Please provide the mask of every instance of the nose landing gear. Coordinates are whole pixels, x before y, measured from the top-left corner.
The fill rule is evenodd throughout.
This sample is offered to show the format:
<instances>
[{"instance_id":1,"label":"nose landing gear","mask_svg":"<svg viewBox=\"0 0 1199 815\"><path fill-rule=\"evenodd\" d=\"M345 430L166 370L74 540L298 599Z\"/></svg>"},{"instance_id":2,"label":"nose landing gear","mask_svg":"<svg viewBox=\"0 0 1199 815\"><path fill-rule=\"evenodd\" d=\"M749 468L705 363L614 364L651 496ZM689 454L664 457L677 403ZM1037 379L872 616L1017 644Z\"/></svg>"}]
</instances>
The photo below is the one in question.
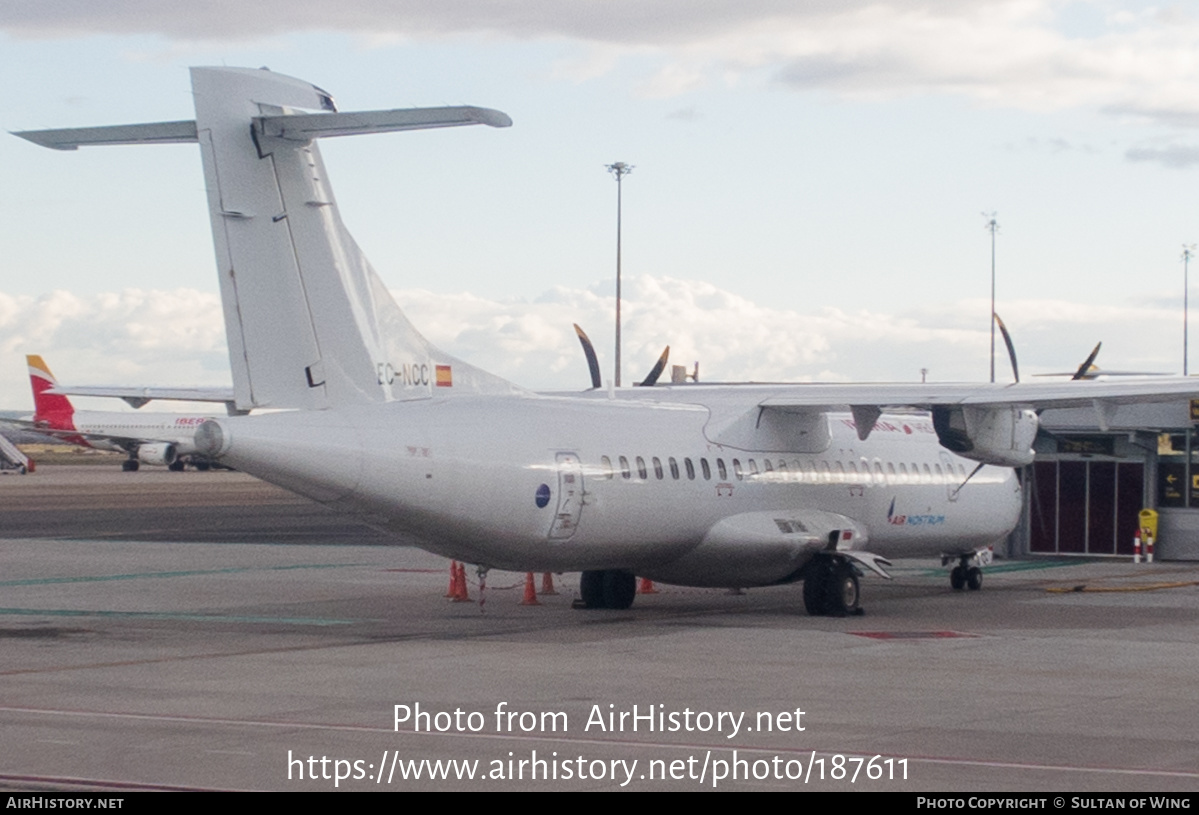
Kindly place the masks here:
<instances>
[{"instance_id":1,"label":"nose landing gear","mask_svg":"<svg viewBox=\"0 0 1199 815\"><path fill-rule=\"evenodd\" d=\"M983 582L983 574L980 566L991 564L993 551L989 548L966 554L942 555L942 566L948 565L956 557L959 564L950 571L950 583L953 590L960 591L965 588L974 591L980 590Z\"/></svg>"}]
</instances>

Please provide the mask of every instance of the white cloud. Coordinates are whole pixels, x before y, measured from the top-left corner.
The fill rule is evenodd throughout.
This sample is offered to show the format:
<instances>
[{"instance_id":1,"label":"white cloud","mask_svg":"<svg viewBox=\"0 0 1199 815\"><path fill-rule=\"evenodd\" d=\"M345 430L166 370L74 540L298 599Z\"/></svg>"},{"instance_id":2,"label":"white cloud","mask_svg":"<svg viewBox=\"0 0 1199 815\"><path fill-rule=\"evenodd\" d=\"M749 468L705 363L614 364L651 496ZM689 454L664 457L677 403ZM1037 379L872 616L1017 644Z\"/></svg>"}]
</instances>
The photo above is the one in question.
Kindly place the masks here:
<instances>
[{"instance_id":1,"label":"white cloud","mask_svg":"<svg viewBox=\"0 0 1199 815\"><path fill-rule=\"evenodd\" d=\"M228 383L228 363L225 349L223 316L218 295L193 290L145 291L129 289L116 293L104 293L83 297L60 290L37 297L15 296L0 292L0 402L7 410L31 407L23 355L38 353L64 381L74 384L141 384L216 385Z\"/></svg>"},{"instance_id":2,"label":"white cloud","mask_svg":"<svg viewBox=\"0 0 1199 815\"><path fill-rule=\"evenodd\" d=\"M1186 169L1199 163L1199 147L1176 144L1172 144L1161 148L1150 147L1132 148L1126 151L1125 156L1129 161L1158 163L1165 167L1173 169Z\"/></svg>"},{"instance_id":3,"label":"white cloud","mask_svg":"<svg viewBox=\"0 0 1199 815\"><path fill-rule=\"evenodd\" d=\"M74 0L0 0L0 27L16 37L50 37L146 33L161 35L175 42L268 39L294 32L329 31L357 33L368 46L468 35L513 40L565 41L580 46L577 54L560 59L553 73L578 81L611 71L623 56L649 57L649 74L634 81L641 93L655 97L681 94L711 82L728 82L747 72L795 90L823 89L850 96L875 98L917 94L954 94L986 104L1041 110L1088 106L1119 114L1190 125L1199 119L1199 101L1193 91L1199 76L1199 21L1177 8L1115 8L1085 0L958 0L819 0L797 3L786 0L603 0L410 0L403 2L352 0L334 4L312 0L270 0L234 6L225 0L171 4L148 0L113 0L101 4ZM1081 12L1093 21L1083 30L1071 22Z\"/></svg>"},{"instance_id":4,"label":"white cloud","mask_svg":"<svg viewBox=\"0 0 1199 815\"><path fill-rule=\"evenodd\" d=\"M624 385L641 380L669 343L672 362L690 367L698 360L703 381L916 381L925 367L933 380L980 380L988 373L989 333L985 319L989 306L983 300L937 303L912 313L894 314L826 308L805 311L760 304L705 282L641 276L626 280L624 303ZM229 383L220 304L216 294L187 290L147 292L128 290L83 297L59 290L37 298L0 295L0 409L18 409L30 406L22 354L40 352L63 381L74 384L217 385ZM472 363L532 389L584 389L589 383L585 362L571 323L583 325L597 347L605 380L611 377L614 302L610 282L585 289L553 288L532 302L491 300L468 294L441 295L422 290L397 291L395 295L415 324L435 345ZM1099 339L1105 343L1099 365L1107 368L1170 371L1180 369L1181 316L1172 304L1132 303L1126 306L1093 306L1054 301L1005 301L1000 308L1015 338L1023 374L1074 369ZM999 378L1009 378L1002 342L997 347Z\"/></svg>"}]
</instances>

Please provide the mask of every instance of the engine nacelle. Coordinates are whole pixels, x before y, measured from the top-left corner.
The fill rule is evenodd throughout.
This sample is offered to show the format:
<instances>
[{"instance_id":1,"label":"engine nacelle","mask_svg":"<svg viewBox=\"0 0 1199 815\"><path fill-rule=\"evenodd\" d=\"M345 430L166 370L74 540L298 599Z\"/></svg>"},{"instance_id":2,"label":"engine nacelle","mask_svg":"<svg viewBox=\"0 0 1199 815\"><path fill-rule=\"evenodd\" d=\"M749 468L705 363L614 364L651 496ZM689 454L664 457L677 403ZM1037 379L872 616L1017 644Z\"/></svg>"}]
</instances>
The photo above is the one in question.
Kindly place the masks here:
<instances>
[{"instance_id":1,"label":"engine nacelle","mask_svg":"<svg viewBox=\"0 0 1199 815\"><path fill-rule=\"evenodd\" d=\"M177 459L177 449L173 443L140 444L137 451L137 459L145 464L165 466L172 464Z\"/></svg>"},{"instance_id":2,"label":"engine nacelle","mask_svg":"<svg viewBox=\"0 0 1199 815\"><path fill-rule=\"evenodd\" d=\"M986 464L1010 467L1026 466L1034 460L1033 444L1040 423L1034 410L1013 406L967 406L938 406L933 409L933 423L940 443L949 450L963 457Z\"/></svg>"}]
</instances>

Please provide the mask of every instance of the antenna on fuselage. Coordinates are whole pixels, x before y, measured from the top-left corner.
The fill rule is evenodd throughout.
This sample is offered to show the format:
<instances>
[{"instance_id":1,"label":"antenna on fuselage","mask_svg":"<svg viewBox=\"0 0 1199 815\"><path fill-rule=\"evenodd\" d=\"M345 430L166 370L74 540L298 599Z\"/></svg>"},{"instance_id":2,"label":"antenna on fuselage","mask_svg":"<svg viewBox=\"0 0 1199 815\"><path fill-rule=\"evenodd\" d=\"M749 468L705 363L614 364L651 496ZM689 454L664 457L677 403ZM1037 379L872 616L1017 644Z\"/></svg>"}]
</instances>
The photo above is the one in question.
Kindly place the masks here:
<instances>
[{"instance_id":1,"label":"antenna on fuselage","mask_svg":"<svg viewBox=\"0 0 1199 815\"><path fill-rule=\"evenodd\" d=\"M954 490L952 494L952 498L955 499L959 493L966 485L981 469L985 464L981 462L976 465L976 466L967 476L965 480L956 488Z\"/></svg>"}]
</instances>

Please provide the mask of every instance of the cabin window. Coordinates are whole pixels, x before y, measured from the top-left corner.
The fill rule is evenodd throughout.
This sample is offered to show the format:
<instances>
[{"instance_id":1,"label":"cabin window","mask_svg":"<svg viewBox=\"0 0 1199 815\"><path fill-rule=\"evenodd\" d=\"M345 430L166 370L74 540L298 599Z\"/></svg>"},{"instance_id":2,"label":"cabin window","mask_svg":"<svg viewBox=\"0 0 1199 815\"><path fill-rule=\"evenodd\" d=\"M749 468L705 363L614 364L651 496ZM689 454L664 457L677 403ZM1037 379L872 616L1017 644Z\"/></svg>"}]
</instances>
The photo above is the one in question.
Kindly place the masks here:
<instances>
[{"instance_id":1,"label":"cabin window","mask_svg":"<svg viewBox=\"0 0 1199 815\"><path fill-rule=\"evenodd\" d=\"M727 470L722 458L718 458L716 461L720 480L725 482L727 479Z\"/></svg>"},{"instance_id":2,"label":"cabin window","mask_svg":"<svg viewBox=\"0 0 1199 815\"><path fill-rule=\"evenodd\" d=\"M695 480L696 476L695 469L692 461L689 457L684 459L685 469L689 480Z\"/></svg>"},{"instance_id":3,"label":"cabin window","mask_svg":"<svg viewBox=\"0 0 1199 815\"><path fill-rule=\"evenodd\" d=\"M710 466L706 458L701 458L700 461L703 476L704 480L711 480L711 471Z\"/></svg>"},{"instance_id":4,"label":"cabin window","mask_svg":"<svg viewBox=\"0 0 1199 815\"><path fill-rule=\"evenodd\" d=\"M748 462L749 471L752 476L757 476L759 473L756 463L754 459L749 459Z\"/></svg>"},{"instance_id":5,"label":"cabin window","mask_svg":"<svg viewBox=\"0 0 1199 815\"><path fill-rule=\"evenodd\" d=\"M923 472L923 479L925 483L933 483L932 471L927 463L922 466Z\"/></svg>"},{"instance_id":6,"label":"cabin window","mask_svg":"<svg viewBox=\"0 0 1199 815\"><path fill-rule=\"evenodd\" d=\"M944 483L945 480L943 471L940 465L936 464L934 466L936 482L939 483Z\"/></svg>"},{"instance_id":7,"label":"cabin window","mask_svg":"<svg viewBox=\"0 0 1199 815\"><path fill-rule=\"evenodd\" d=\"M907 469L906 464L901 462L899 465L899 472L898 483L908 483L908 473Z\"/></svg>"},{"instance_id":8,"label":"cabin window","mask_svg":"<svg viewBox=\"0 0 1199 815\"><path fill-rule=\"evenodd\" d=\"M609 480L613 478L613 469L611 459L605 455L601 457L601 477Z\"/></svg>"},{"instance_id":9,"label":"cabin window","mask_svg":"<svg viewBox=\"0 0 1199 815\"><path fill-rule=\"evenodd\" d=\"M763 463L764 468L764 472L768 473L773 472L773 467L769 459L765 459Z\"/></svg>"},{"instance_id":10,"label":"cabin window","mask_svg":"<svg viewBox=\"0 0 1199 815\"><path fill-rule=\"evenodd\" d=\"M739 460L734 458L732 462L734 475L737 480L743 480L744 476L742 468Z\"/></svg>"},{"instance_id":11,"label":"cabin window","mask_svg":"<svg viewBox=\"0 0 1199 815\"><path fill-rule=\"evenodd\" d=\"M645 460L640 456L636 456L636 464L639 478L642 480L647 480L647 470Z\"/></svg>"},{"instance_id":12,"label":"cabin window","mask_svg":"<svg viewBox=\"0 0 1199 815\"><path fill-rule=\"evenodd\" d=\"M663 480L664 474L661 460L655 456L652 460L655 476L657 480Z\"/></svg>"},{"instance_id":13,"label":"cabin window","mask_svg":"<svg viewBox=\"0 0 1199 815\"><path fill-rule=\"evenodd\" d=\"M627 480L631 478L631 471L627 457L623 455L619 457L619 461L621 469L622 478Z\"/></svg>"},{"instance_id":14,"label":"cabin window","mask_svg":"<svg viewBox=\"0 0 1199 815\"><path fill-rule=\"evenodd\" d=\"M668 460L669 467L672 479L678 480L680 476L680 473L677 461L674 457L670 457Z\"/></svg>"},{"instance_id":15,"label":"cabin window","mask_svg":"<svg viewBox=\"0 0 1199 815\"><path fill-rule=\"evenodd\" d=\"M829 463L822 460L819 465L820 481L824 483L832 483L832 478Z\"/></svg>"},{"instance_id":16,"label":"cabin window","mask_svg":"<svg viewBox=\"0 0 1199 815\"><path fill-rule=\"evenodd\" d=\"M890 484L894 484L898 483L895 468L893 462L888 462L886 466L887 472L886 481Z\"/></svg>"}]
</instances>

